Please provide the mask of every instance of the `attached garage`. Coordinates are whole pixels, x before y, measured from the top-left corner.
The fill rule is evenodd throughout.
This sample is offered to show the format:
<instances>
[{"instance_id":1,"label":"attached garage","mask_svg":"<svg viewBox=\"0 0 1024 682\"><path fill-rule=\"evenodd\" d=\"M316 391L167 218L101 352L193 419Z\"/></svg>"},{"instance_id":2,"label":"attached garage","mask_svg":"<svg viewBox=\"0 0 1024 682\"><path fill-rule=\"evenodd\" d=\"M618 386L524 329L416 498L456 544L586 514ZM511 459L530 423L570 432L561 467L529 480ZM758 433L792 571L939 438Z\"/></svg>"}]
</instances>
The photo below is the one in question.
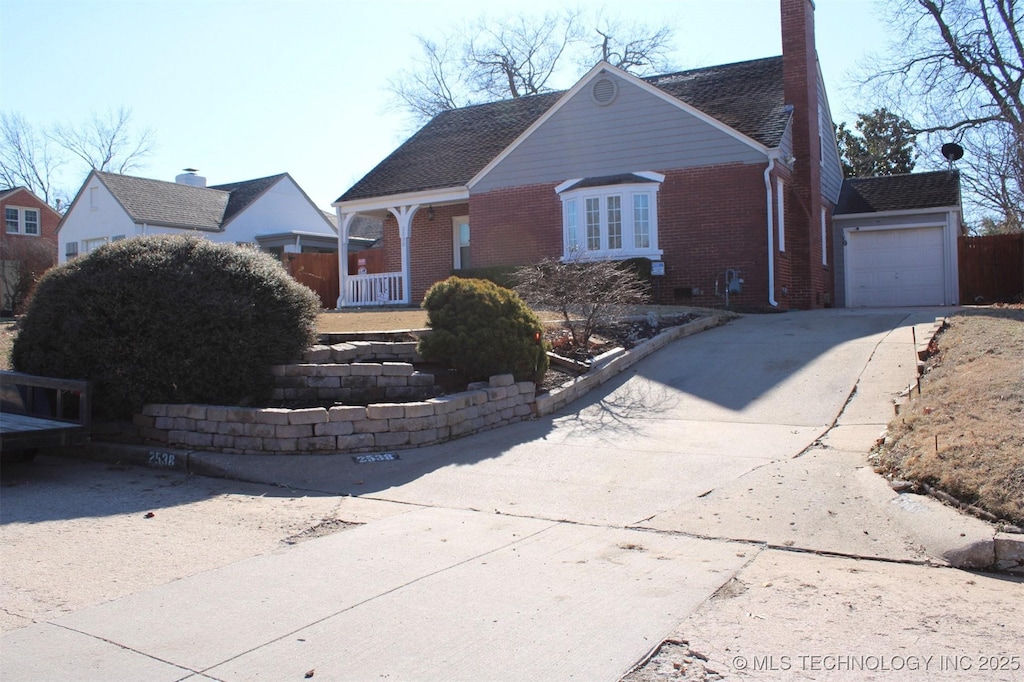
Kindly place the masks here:
<instances>
[{"instance_id":1,"label":"attached garage","mask_svg":"<svg viewBox=\"0 0 1024 682\"><path fill-rule=\"evenodd\" d=\"M960 233L959 180L957 173L933 173L849 180L845 181L833 222L836 233L836 281L837 305L849 307L955 306L958 302L957 237Z\"/></svg>"}]
</instances>

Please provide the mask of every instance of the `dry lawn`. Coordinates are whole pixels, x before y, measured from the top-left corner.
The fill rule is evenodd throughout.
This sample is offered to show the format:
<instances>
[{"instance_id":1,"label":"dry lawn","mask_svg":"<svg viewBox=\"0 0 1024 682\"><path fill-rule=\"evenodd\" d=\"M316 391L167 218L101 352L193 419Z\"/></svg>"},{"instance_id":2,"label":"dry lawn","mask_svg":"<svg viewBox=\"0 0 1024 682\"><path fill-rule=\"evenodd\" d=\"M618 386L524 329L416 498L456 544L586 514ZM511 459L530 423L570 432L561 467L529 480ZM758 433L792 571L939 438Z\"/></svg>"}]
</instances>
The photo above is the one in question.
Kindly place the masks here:
<instances>
[{"instance_id":1,"label":"dry lawn","mask_svg":"<svg viewBox=\"0 0 1024 682\"><path fill-rule=\"evenodd\" d=\"M15 323L12 321L2 321L0 324L0 370L8 370L12 369L10 362L10 354L16 334L15 329Z\"/></svg>"},{"instance_id":2,"label":"dry lawn","mask_svg":"<svg viewBox=\"0 0 1024 682\"><path fill-rule=\"evenodd\" d=\"M318 317L317 327L320 333L337 332L359 332L422 329L427 328L427 313L421 308L382 308L370 310L362 309L322 312Z\"/></svg>"},{"instance_id":3,"label":"dry lawn","mask_svg":"<svg viewBox=\"0 0 1024 682\"><path fill-rule=\"evenodd\" d=\"M891 440L877 455L880 468L908 481L923 482L1018 526L1024 526L1024 308L970 308L951 317L949 327L937 337L938 353L930 359L919 398L917 394L890 425Z\"/></svg>"}]
</instances>

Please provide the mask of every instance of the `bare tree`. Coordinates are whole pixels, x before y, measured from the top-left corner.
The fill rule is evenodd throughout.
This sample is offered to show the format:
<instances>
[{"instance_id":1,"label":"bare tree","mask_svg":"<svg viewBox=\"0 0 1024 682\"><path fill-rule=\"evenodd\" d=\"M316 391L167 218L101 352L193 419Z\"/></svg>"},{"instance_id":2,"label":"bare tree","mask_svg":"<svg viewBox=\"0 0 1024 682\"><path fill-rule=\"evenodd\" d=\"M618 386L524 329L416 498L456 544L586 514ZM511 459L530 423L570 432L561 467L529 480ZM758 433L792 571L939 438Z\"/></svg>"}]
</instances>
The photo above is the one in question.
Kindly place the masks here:
<instances>
[{"instance_id":1,"label":"bare tree","mask_svg":"<svg viewBox=\"0 0 1024 682\"><path fill-rule=\"evenodd\" d=\"M463 70L457 67L456 49L451 38L446 36L438 43L418 34L416 39L420 46L424 59L416 68L403 72L397 77L389 81L388 88L417 122L422 123L442 112L471 104L469 97L469 88L462 76Z\"/></svg>"},{"instance_id":2,"label":"bare tree","mask_svg":"<svg viewBox=\"0 0 1024 682\"><path fill-rule=\"evenodd\" d=\"M927 135L934 148L952 138L974 153L963 159L965 185L971 190L971 198L981 210L1021 223L1022 210L1020 178L1024 169L1024 105L1021 86L1024 81L1024 43L1021 38L1021 27L1024 23L1024 3L1020 0L899 0L881 4L888 24L898 33L890 54L867 66L871 74L864 82L885 100L888 109L901 112L913 125L914 132Z\"/></svg>"},{"instance_id":3,"label":"bare tree","mask_svg":"<svg viewBox=\"0 0 1024 682\"><path fill-rule=\"evenodd\" d=\"M20 114L3 111L0 116L0 183L11 188L24 186L49 204L56 205L57 200L66 200L66 193L62 194L54 185L60 168L67 163L60 149L56 148L48 136L39 132Z\"/></svg>"},{"instance_id":4,"label":"bare tree","mask_svg":"<svg viewBox=\"0 0 1024 682\"><path fill-rule=\"evenodd\" d=\"M49 135L56 143L82 160L93 169L123 174L143 167L145 158L155 150L155 133L149 128L133 132L131 125L131 110L122 106L115 109L109 109L103 116L94 112L89 121L81 124L56 124Z\"/></svg>"},{"instance_id":5,"label":"bare tree","mask_svg":"<svg viewBox=\"0 0 1024 682\"><path fill-rule=\"evenodd\" d=\"M469 70L471 87L490 101L538 94L550 90L549 83L567 49L580 40L580 11L567 10L560 14L548 13L538 19L520 14L493 23L482 17L475 26L476 36L468 40L464 57Z\"/></svg>"},{"instance_id":6,"label":"bare tree","mask_svg":"<svg viewBox=\"0 0 1024 682\"><path fill-rule=\"evenodd\" d=\"M602 59L620 68L643 76L656 69L670 70L667 59L672 33L670 28L653 29L643 24L631 24L597 15L589 18L580 10L565 10L559 13L550 12L542 16L519 13L495 20L484 17L454 30L437 41L417 36L424 57L416 67L403 71L389 82L389 89L401 107L412 115L414 125L421 125L440 112L473 104L521 97L552 91L565 74L576 78ZM587 25L592 25L600 39L597 44L587 45Z\"/></svg>"},{"instance_id":7,"label":"bare tree","mask_svg":"<svg viewBox=\"0 0 1024 682\"><path fill-rule=\"evenodd\" d=\"M583 56L584 60L580 65L587 69L598 61L605 61L621 69L641 76L668 72L673 69L668 55L673 37L673 30L668 24L656 29L647 25L635 23L629 24L621 20L598 15L595 20L595 31L600 38L598 43L591 45L591 50Z\"/></svg>"},{"instance_id":8,"label":"bare tree","mask_svg":"<svg viewBox=\"0 0 1024 682\"><path fill-rule=\"evenodd\" d=\"M36 238L10 238L3 245L3 260L0 260L0 281L3 291L2 309L18 314L23 313L24 305L39 279L48 269L56 265L55 245L51 242Z\"/></svg>"},{"instance_id":9,"label":"bare tree","mask_svg":"<svg viewBox=\"0 0 1024 682\"><path fill-rule=\"evenodd\" d=\"M605 260L593 261L584 260L582 252L565 261L554 258L544 259L535 264L521 267L515 273L516 291L531 307L556 311L560 315L571 336L572 347L582 354L586 354L591 336L599 325L621 315L625 307L642 303L648 298L647 287L640 279L636 271L622 262Z\"/></svg>"},{"instance_id":10,"label":"bare tree","mask_svg":"<svg viewBox=\"0 0 1024 682\"><path fill-rule=\"evenodd\" d=\"M143 167L145 158L155 149L155 134L151 129L135 130L131 124L131 110L124 107L109 110L105 115L92 114L91 119L79 124L55 124L38 130L21 115L14 112L1 112L0 117L0 182L14 187L25 186L47 203L60 210L66 207L71 193L67 187L61 184L62 169L76 158L85 163L85 168L124 173Z\"/></svg>"}]
</instances>

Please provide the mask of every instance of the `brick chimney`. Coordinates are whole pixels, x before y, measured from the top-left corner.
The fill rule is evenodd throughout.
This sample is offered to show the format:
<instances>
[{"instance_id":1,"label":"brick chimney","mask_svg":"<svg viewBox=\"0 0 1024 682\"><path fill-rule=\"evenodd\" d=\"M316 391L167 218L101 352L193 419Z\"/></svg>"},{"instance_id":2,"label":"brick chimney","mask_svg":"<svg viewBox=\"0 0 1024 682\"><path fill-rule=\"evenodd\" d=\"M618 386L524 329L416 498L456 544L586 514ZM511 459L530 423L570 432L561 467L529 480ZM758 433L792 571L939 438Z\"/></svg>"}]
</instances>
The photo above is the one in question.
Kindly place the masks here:
<instances>
[{"instance_id":1,"label":"brick chimney","mask_svg":"<svg viewBox=\"0 0 1024 682\"><path fill-rule=\"evenodd\" d=\"M788 300L782 301L786 307L811 308L821 306L821 292L832 292L831 274L822 267L820 227L822 205L821 190L821 142L819 134L819 105L817 57L815 40L813 0L780 0L783 59L784 92L786 103L793 106L793 153L795 160L792 177L787 186L785 226L787 252L779 257L789 258L790 283L779 282L788 289Z\"/></svg>"}]
</instances>

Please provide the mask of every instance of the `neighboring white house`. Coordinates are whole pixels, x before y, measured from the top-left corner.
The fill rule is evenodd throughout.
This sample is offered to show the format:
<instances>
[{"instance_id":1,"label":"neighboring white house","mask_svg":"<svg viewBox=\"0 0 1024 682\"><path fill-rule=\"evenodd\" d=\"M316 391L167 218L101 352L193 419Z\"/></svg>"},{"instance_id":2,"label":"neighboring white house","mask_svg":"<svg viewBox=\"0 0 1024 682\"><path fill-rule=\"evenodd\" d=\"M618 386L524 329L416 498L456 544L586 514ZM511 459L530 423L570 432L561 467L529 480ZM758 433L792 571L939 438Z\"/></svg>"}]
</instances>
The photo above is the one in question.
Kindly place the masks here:
<instances>
[{"instance_id":1,"label":"neighboring white house","mask_svg":"<svg viewBox=\"0 0 1024 682\"><path fill-rule=\"evenodd\" d=\"M337 252L338 231L287 173L235 183L206 187L206 179L189 170L170 182L95 171L90 173L58 227L58 256L61 263L89 252L106 243L133 236L156 234L198 234L213 241L254 244L271 253Z\"/></svg>"}]
</instances>

